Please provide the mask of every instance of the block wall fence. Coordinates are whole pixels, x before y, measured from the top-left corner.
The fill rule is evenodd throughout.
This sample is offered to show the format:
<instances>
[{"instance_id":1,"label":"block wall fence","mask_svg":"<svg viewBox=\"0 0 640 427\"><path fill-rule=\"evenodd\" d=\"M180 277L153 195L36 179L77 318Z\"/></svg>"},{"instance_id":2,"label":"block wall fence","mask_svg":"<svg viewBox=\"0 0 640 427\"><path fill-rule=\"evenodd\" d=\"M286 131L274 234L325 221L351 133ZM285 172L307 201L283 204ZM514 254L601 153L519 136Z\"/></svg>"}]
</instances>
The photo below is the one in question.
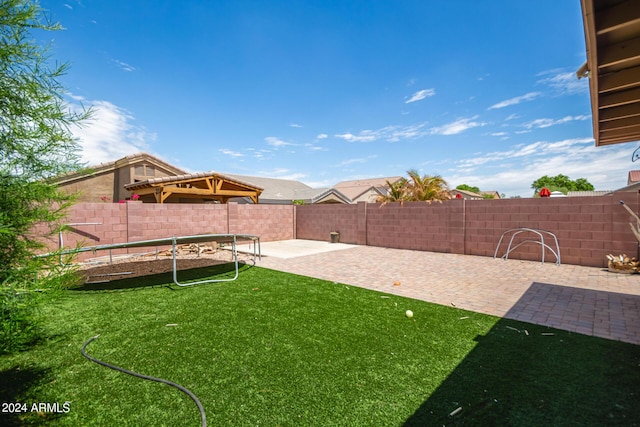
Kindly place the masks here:
<instances>
[{"instance_id":1,"label":"block wall fence","mask_svg":"<svg viewBox=\"0 0 640 427\"><path fill-rule=\"evenodd\" d=\"M75 225L63 234L65 247L98 245L197 234L220 233L257 234L263 242L292 239L330 241L330 232L340 232L340 242L363 245L493 257L500 237L506 230L523 227L546 230L557 235L562 263L598 267L606 266L605 254L626 254L637 258L639 245L628 225L636 221L620 204L621 199L636 213L640 208L639 193L619 192L612 195L593 197L503 199L495 200L468 200L456 199L440 203L411 202L401 205L393 203L382 206L374 203L310 205L187 204L151 204L132 202L122 204L102 203L78 203L68 211L66 223L100 223L100 225ZM521 246L509 255L510 259L541 260L541 245L529 243ZM514 241L513 245L535 236L523 233ZM556 261L551 252L545 251L545 259L549 262ZM57 239L54 235L48 245L57 249ZM498 255L504 254L508 240L501 245Z\"/></svg>"},{"instance_id":2,"label":"block wall fence","mask_svg":"<svg viewBox=\"0 0 640 427\"><path fill-rule=\"evenodd\" d=\"M638 257L638 243L629 226L637 222L620 204L621 199L636 213L639 209L639 194L632 192L619 192L608 196L590 197L503 199L493 200L468 200L456 199L440 203L413 202L404 204L392 203L382 206L378 204L336 205L318 205L298 206L296 210L296 235L298 239L328 240L331 231L339 231L341 242L382 247L493 257L502 234L507 230L524 227L549 231L556 235L560 249L560 257L563 264L603 267L607 266L605 254L627 254L631 257ZM540 260L542 246L528 242L509 254L509 259ZM531 233L520 233L513 243L513 247L523 240L538 239ZM509 242L506 236L497 255L504 255ZM553 262L556 258L547 250L544 260ZM544 242L554 246L548 238Z\"/></svg>"},{"instance_id":3,"label":"block wall fence","mask_svg":"<svg viewBox=\"0 0 640 427\"><path fill-rule=\"evenodd\" d=\"M125 203L78 203L70 208L63 223L71 224L63 234L64 247L72 249L78 245L85 246L102 245L198 234L252 234L259 235L262 241L286 240L295 238L295 210L293 205L240 205L236 203L222 204L148 204L140 202L129 202ZM47 245L50 249L58 249L58 234L49 237ZM153 250L149 248L142 248L113 250L114 254ZM105 252L93 254L82 254L80 260L96 256L109 255Z\"/></svg>"}]
</instances>

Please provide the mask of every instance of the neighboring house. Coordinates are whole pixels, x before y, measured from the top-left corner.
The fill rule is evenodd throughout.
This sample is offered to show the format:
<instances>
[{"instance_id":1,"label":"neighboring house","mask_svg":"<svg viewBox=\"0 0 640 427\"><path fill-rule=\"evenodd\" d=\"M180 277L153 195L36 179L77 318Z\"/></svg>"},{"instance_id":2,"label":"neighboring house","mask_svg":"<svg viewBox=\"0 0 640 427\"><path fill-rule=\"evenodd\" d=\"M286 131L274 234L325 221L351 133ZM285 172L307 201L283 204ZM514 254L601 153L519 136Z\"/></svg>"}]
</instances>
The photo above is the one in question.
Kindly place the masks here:
<instances>
[{"instance_id":1,"label":"neighboring house","mask_svg":"<svg viewBox=\"0 0 640 427\"><path fill-rule=\"evenodd\" d=\"M238 175L203 172L189 174L185 171L147 153L137 153L114 161L92 166L81 171L57 177L51 181L65 191L78 194L78 202L116 202L130 199L133 194L139 195L141 201L153 203L194 203L211 202L224 203L231 201L242 203L291 204L297 201L305 204L328 203L339 203L348 204L352 201L340 191L332 188L314 189L299 181Z\"/></svg>"},{"instance_id":2,"label":"neighboring house","mask_svg":"<svg viewBox=\"0 0 640 427\"><path fill-rule=\"evenodd\" d=\"M629 171L628 176L627 186L640 182L640 170L633 170Z\"/></svg>"},{"instance_id":3,"label":"neighboring house","mask_svg":"<svg viewBox=\"0 0 640 427\"><path fill-rule=\"evenodd\" d=\"M604 190L597 190L595 191L568 191L567 193L567 197L575 197L596 196L602 196L607 195L612 193L612 191Z\"/></svg>"},{"instance_id":4,"label":"neighboring house","mask_svg":"<svg viewBox=\"0 0 640 427\"><path fill-rule=\"evenodd\" d=\"M450 189L451 198L454 199L478 200L480 200L484 199L483 195L481 194L465 190L457 189L452 189L451 191Z\"/></svg>"},{"instance_id":5,"label":"neighboring house","mask_svg":"<svg viewBox=\"0 0 640 427\"><path fill-rule=\"evenodd\" d=\"M225 174L225 175L259 187L263 189L260 199L260 204L291 204L295 203L310 204L316 204L337 203L348 204L352 201L340 191L333 188L327 188L315 189L299 181L284 179L270 178L231 174ZM231 200L240 203L249 203L250 201L245 198L231 199Z\"/></svg>"},{"instance_id":6,"label":"neighboring house","mask_svg":"<svg viewBox=\"0 0 640 427\"><path fill-rule=\"evenodd\" d=\"M640 191L640 170L635 170L633 171L629 171L629 175L627 177L627 185L614 191L607 191L606 194L613 193L619 191ZM567 195L572 196L571 192L571 190ZM584 194L587 195L589 194Z\"/></svg>"},{"instance_id":7,"label":"neighboring house","mask_svg":"<svg viewBox=\"0 0 640 427\"><path fill-rule=\"evenodd\" d=\"M167 163L152 155L145 153L139 153L127 156L112 162L103 163L83 170L58 177L52 180L62 189L69 192L78 194L78 202L116 202L130 198L133 193L125 189L125 185L152 179L186 174L185 171Z\"/></svg>"},{"instance_id":8,"label":"neighboring house","mask_svg":"<svg viewBox=\"0 0 640 427\"><path fill-rule=\"evenodd\" d=\"M568 197L563 192L559 191L552 191L549 197Z\"/></svg>"},{"instance_id":9,"label":"neighboring house","mask_svg":"<svg viewBox=\"0 0 640 427\"><path fill-rule=\"evenodd\" d=\"M496 191L480 191L480 193L479 194L487 198L499 199L501 198L500 194Z\"/></svg>"},{"instance_id":10,"label":"neighboring house","mask_svg":"<svg viewBox=\"0 0 640 427\"><path fill-rule=\"evenodd\" d=\"M388 183L394 184L404 177L399 176L395 176L391 177L366 179L343 181L336 184L332 188L339 191L351 200L351 203L363 202L375 202L378 197L382 195L386 195L389 187Z\"/></svg>"}]
</instances>

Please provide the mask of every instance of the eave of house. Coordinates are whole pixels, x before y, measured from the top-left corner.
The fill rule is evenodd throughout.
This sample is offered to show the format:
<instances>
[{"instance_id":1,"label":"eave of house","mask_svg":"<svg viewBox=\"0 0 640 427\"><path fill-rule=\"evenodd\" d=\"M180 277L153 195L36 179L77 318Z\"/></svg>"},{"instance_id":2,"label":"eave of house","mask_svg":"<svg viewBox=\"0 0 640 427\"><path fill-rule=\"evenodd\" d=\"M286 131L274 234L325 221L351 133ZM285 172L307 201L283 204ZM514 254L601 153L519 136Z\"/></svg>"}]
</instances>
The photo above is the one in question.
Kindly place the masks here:
<instances>
[{"instance_id":1,"label":"eave of house","mask_svg":"<svg viewBox=\"0 0 640 427\"><path fill-rule=\"evenodd\" d=\"M60 176L52 179L53 182L59 185L68 184L72 182L111 172L118 168L145 162L172 173L175 175L182 175L187 172L158 158L147 153L141 152L121 158L117 160L88 167L79 171Z\"/></svg>"},{"instance_id":2,"label":"eave of house","mask_svg":"<svg viewBox=\"0 0 640 427\"><path fill-rule=\"evenodd\" d=\"M597 146L601 146L640 140L640 6L637 0L581 0L587 57L587 64L578 70L578 77L589 77L594 140Z\"/></svg>"}]
</instances>

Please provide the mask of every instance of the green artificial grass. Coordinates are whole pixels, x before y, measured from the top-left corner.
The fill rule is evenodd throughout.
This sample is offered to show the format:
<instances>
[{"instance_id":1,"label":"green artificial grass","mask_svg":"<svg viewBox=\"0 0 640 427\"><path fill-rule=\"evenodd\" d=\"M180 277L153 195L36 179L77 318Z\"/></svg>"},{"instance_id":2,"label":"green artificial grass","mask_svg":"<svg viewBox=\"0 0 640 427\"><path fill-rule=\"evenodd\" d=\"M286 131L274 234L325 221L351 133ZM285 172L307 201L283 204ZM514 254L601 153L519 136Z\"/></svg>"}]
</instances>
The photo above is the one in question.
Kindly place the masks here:
<instances>
[{"instance_id":1,"label":"green artificial grass","mask_svg":"<svg viewBox=\"0 0 640 427\"><path fill-rule=\"evenodd\" d=\"M170 274L139 278L71 290L42 314L47 318L47 338L24 353L0 357L0 401L6 402L59 404L60 414L51 411L2 414L1 425L110 426L199 426L200 416L194 402L175 388L125 375L88 361L79 351L88 338L101 334L86 350L91 356L139 373L171 380L191 390L203 404L209 426L295 426L506 425L521 426L566 425L640 425L640 347L460 310L316 279L244 265L237 281L180 288L172 286ZM228 265L181 272L181 279L230 274ZM404 316L407 309L414 311L413 320Z\"/></svg>"}]
</instances>

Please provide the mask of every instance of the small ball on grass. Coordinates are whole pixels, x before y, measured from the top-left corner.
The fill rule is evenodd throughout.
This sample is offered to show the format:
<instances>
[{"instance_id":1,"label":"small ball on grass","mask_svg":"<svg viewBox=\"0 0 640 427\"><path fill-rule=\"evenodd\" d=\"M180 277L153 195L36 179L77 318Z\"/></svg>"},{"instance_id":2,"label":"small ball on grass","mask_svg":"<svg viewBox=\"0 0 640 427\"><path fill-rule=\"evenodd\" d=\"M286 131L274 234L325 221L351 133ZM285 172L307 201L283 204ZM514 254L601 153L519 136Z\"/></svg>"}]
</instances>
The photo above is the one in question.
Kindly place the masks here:
<instances>
[{"instance_id":1,"label":"small ball on grass","mask_svg":"<svg viewBox=\"0 0 640 427\"><path fill-rule=\"evenodd\" d=\"M411 310L407 310L405 314L407 318L413 318L413 312Z\"/></svg>"}]
</instances>

